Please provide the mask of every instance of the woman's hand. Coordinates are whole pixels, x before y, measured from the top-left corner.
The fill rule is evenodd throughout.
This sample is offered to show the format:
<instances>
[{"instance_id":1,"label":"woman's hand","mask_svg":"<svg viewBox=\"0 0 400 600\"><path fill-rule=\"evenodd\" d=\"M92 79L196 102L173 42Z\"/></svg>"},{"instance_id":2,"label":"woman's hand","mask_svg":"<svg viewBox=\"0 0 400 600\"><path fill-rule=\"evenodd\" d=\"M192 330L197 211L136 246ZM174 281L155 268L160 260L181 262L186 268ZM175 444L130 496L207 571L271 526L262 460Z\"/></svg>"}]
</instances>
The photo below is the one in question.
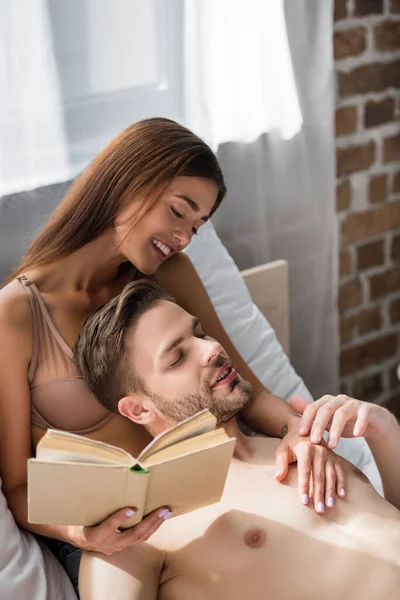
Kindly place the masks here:
<instances>
[{"instance_id":1,"label":"woman's hand","mask_svg":"<svg viewBox=\"0 0 400 600\"><path fill-rule=\"evenodd\" d=\"M363 437L373 440L379 440L387 433L392 424L394 418L388 410L378 405L354 399L345 395L333 396L327 395L311 404L300 398L296 397L292 398L290 402L297 412L302 414L299 429L301 435L310 435L311 442L318 444L321 440L325 430L329 430L328 447L334 449L337 445L340 437Z\"/></svg>"},{"instance_id":2,"label":"woman's hand","mask_svg":"<svg viewBox=\"0 0 400 600\"><path fill-rule=\"evenodd\" d=\"M95 551L107 555L111 555L115 552L122 550L137 543L146 541L172 513L167 507L156 510L149 514L137 525L121 532L120 529L128 519L134 515L134 509L130 508L125 508L118 511L106 519L97 526L80 528L76 545L86 551Z\"/></svg>"},{"instance_id":3,"label":"woman's hand","mask_svg":"<svg viewBox=\"0 0 400 600\"><path fill-rule=\"evenodd\" d=\"M333 508L336 496L343 498L345 494L345 477L344 472L335 454L323 446L314 444L299 434L296 426L286 434L276 452L276 461L277 471L275 477L280 483L287 476L289 463L298 462L298 487L300 499L303 504L308 505L311 494L315 509L319 514L324 513L326 506Z\"/></svg>"}]
</instances>

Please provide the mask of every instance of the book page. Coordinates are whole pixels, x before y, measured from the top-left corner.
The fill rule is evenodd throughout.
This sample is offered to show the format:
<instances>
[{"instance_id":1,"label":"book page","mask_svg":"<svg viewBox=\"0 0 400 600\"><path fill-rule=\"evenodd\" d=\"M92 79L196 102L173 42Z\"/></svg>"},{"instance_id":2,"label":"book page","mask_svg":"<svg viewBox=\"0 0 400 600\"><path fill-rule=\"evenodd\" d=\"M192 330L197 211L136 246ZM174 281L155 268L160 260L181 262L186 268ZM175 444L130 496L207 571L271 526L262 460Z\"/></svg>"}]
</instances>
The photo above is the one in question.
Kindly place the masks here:
<instances>
[{"instance_id":1,"label":"book page","mask_svg":"<svg viewBox=\"0 0 400 600\"><path fill-rule=\"evenodd\" d=\"M177 443L158 451L142 460L142 464L151 471L151 467L191 454L231 441L235 442L235 438L230 438L223 428L215 430L209 431L191 438L185 439ZM209 468L213 468L211 464Z\"/></svg>"},{"instance_id":2,"label":"book page","mask_svg":"<svg viewBox=\"0 0 400 600\"><path fill-rule=\"evenodd\" d=\"M138 456L138 460L143 463L148 458L163 449L178 443L186 439L191 438L215 429L216 425L216 419L207 408L179 423L173 427L155 437Z\"/></svg>"},{"instance_id":3,"label":"book page","mask_svg":"<svg viewBox=\"0 0 400 600\"><path fill-rule=\"evenodd\" d=\"M39 442L36 451L36 458L40 460L51 462L81 462L97 464L117 464L123 466L131 466L137 462L130 454L121 448L82 436L62 431L49 429Z\"/></svg>"}]
</instances>

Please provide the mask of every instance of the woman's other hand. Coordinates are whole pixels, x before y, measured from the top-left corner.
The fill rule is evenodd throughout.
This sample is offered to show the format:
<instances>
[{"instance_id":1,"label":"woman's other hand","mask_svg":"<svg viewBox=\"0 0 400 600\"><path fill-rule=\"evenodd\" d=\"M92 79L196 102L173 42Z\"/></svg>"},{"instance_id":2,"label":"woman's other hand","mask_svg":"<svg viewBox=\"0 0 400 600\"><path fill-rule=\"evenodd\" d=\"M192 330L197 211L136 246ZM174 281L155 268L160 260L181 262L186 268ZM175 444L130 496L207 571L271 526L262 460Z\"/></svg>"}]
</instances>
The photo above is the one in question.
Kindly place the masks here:
<instances>
[{"instance_id":1,"label":"woman's other hand","mask_svg":"<svg viewBox=\"0 0 400 600\"><path fill-rule=\"evenodd\" d=\"M302 415L299 425L299 434L305 436L310 435L310 441L316 444L320 443L325 430L329 431L328 447L334 449L337 445L340 438L363 437L372 440L381 439L388 431L394 419L393 415L385 408L375 404L361 401L342 394L337 396L326 395L311 404L300 398L294 397L289 401L296 411Z\"/></svg>"}]
</instances>

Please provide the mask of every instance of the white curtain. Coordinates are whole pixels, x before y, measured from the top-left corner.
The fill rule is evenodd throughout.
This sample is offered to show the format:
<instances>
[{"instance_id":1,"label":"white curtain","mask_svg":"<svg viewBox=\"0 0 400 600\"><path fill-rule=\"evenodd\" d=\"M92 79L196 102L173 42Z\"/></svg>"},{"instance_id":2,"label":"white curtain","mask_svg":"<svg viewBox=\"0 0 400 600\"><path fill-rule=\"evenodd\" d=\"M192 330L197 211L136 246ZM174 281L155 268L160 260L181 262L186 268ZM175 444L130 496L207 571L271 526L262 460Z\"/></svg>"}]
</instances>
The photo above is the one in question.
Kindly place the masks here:
<instances>
[{"instance_id":1,"label":"white curtain","mask_svg":"<svg viewBox=\"0 0 400 600\"><path fill-rule=\"evenodd\" d=\"M188 49L192 38L196 43L187 62L186 95L188 123L216 147L228 186L228 197L213 219L218 232L240 268L245 268L278 258L286 258L290 263L291 359L296 369L304 379L314 396L337 391L338 384L337 283L337 225L334 200L335 179L334 164L332 21L333 8L331 0L272 0L186 0L187 11L185 38Z\"/></svg>"},{"instance_id":2,"label":"white curtain","mask_svg":"<svg viewBox=\"0 0 400 600\"><path fill-rule=\"evenodd\" d=\"M46 0L0 0L0 196L22 189L31 189L38 186L65 180L69 176L66 143L63 122L63 114L57 68L52 46L52 37Z\"/></svg>"},{"instance_id":3,"label":"white curtain","mask_svg":"<svg viewBox=\"0 0 400 600\"><path fill-rule=\"evenodd\" d=\"M184 115L186 124L193 130L199 132L215 150L222 143L234 141L250 143L267 131L275 131L284 139L289 139L300 131L302 119L294 77L286 29L283 0L185 0L184 11ZM271 82L275 82L274 89L271 94Z\"/></svg>"}]
</instances>

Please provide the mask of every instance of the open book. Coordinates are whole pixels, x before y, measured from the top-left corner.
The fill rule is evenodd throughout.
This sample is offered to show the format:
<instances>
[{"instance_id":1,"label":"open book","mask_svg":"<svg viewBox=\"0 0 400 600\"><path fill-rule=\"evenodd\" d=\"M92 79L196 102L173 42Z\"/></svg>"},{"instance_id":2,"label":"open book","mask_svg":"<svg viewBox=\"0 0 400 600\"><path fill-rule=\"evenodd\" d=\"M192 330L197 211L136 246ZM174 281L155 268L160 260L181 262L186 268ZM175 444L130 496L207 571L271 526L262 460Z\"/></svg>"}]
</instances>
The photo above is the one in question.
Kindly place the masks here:
<instances>
[{"instance_id":1,"label":"open book","mask_svg":"<svg viewBox=\"0 0 400 600\"><path fill-rule=\"evenodd\" d=\"M235 439L229 437L223 429L216 429L216 418L207 410L203 410L154 438L136 459L120 448L85 437L56 430L48 430L38 444L35 458L28 459L28 519L30 523L62 525L95 525L117 510L126 506L137 507L137 513L125 523L126 527L130 527L141 521L143 517L155 509L166 506L171 508L174 517L220 501L234 448Z\"/></svg>"}]
</instances>

